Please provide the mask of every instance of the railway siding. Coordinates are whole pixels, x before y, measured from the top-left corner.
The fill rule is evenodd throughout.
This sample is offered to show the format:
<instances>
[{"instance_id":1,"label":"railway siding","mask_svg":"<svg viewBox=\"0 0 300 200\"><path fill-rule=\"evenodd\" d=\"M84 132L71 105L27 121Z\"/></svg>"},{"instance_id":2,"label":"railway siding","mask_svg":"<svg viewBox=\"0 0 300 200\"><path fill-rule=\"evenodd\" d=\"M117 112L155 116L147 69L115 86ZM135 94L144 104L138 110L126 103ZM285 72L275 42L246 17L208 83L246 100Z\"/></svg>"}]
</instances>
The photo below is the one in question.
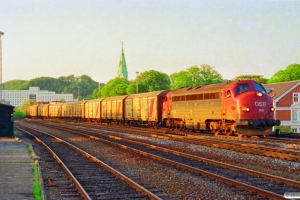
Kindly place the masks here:
<instances>
[{"instance_id":1,"label":"railway siding","mask_svg":"<svg viewBox=\"0 0 300 200\"><path fill-rule=\"evenodd\" d=\"M142 181L142 185L152 188L152 190L159 192L159 194L172 194L171 199L199 198L218 199L234 199L232 198L242 199L249 195L252 197L257 196L255 193L243 191L245 193L241 195L235 193L236 189L235 187L229 186L205 177L192 175L190 172L185 171L172 167L161 162L154 161L143 156L134 155L129 152L111 147L111 145L99 144L100 142L88 140L84 138L67 133L67 131L58 131L54 129L40 127L40 128L57 135L67 138L82 147L88 148L92 152L102 159L128 176L135 180L139 179ZM169 199L166 195L163 199ZM159 191L163 189L163 193ZM114 165L112 162L113 159Z\"/></svg>"},{"instance_id":2,"label":"railway siding","mask_svg":"<svg viewBox=\"0 0 300 200\"><path fill-rule=\"evenodd\" d=\"M268 185L272 188L268 188L268 190L272 190L273 187L273 192L275 193L278 189L280 186L282 190L278 193L282 193L287 190L297 191L298 188L284 187L281 186L274 182L275 183L272 183L262 179L260 180L255 180L258 182L254 183L254 179L258 179L255 177L250 177L249 179L249 175L242 175L239 173L238 172L235 176L234 173L232 172L225 172L223 168L220 168L216 170L218 171L212 171L213 174L218 174L219 171L221 175L222 174L233 174L232 176L235 177L241 177L241 175L244 180L246 179L251 181L247 183L256 185L260 185L260 188L263 188L264 185ZM198 164L200 163L195 164L195 161L187 160L182 162L183 158L180 158L182 164L183 163L192 163L193 168L195 166L193 165L200 166L201 169L202 167ZM124 140L120 140L120 138L118 138L119 140L118 139L119 144L121 142L123 146L131 146L127 143L128 144L124 144ZM216 169L216 167L212 167L206 166L209 169ZM175 160L179 159L177 154L173 159ZM170 161L170 155L165 155L169 159ZM152 151L156 151L155 149L151 149L151 152L153 153ZM139 147L143 149L146 147ZM133 146L135 146L138 144L134 144ZM128 147L125 148L128 149ZM158 153L161 154L161 153L162 152ZM141 153L144 154L146 153ZM132 147L132 143L131 145ZM137 148L136 146L135 148ZM167 152L166 154L168 154ZM206 164L207 166L207 163Z\"/></svg>"},{"instance_id":3,"label":"railway siding","mask_svg":"<svg viewBox=\"0 0 300 200\"><path fill-rule=\"evenodd\" d=\"M65 166L65 170L73 178L73 183L77 185L77 188L79 192L84 199L101 199L105 198L112 199L110 198L132 199L130 198L147 199L149 198L154 199L160 199L160 198L148 191L145 195L146 190L137 184L132 181L128 179L118 172L89 154L78 148L66 142L59 138L50 136L49 134L42 134L38 131L31 129L26 128L22 127L21 131L28 133L29 130L33 135L38 136L38 139L46 143L50 148L57 153L52 152L52 155L58 159L61 165ZM132 187L134 185L135 189L142 193L140 194L136 191L129 187L130 186L125 183L129 183L130 181ZM91 161L86 161L89 159Z\"/></svg>"}]
</instances>

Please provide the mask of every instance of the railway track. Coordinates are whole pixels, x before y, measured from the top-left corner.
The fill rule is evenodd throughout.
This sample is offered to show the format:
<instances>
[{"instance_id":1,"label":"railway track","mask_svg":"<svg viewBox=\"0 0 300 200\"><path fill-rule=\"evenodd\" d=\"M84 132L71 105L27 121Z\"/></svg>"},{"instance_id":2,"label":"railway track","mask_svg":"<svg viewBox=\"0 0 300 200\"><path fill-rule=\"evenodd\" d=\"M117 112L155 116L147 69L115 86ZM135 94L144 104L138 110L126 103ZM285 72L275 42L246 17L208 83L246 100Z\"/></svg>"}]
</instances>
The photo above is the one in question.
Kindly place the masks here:
<instances>
[{"instance_id":1,"label":"railway track","mask_svg":"<svg viewBox=\"0 0 300 200\"><path fill-rule=\"evenodd\" d=\"M48 177L46 180L51 188L59 185L64 189L65 193L63 196L67 196L72 199L81 197L84 199L135 199L133 198L142 199L162 199L146 189L111 167L83 150L61 139L46 133L26 127L21 127L19 130L33 136L45 146L55 159L63 168L77 190L65 186L61 184L59 176L53 177Z\"/></svg>"},{"instance_id":2,"label":"railway track","mask_svg":"<svg viewBox=\"0 0 300 200\"><path fill-rule=\"evenodd\" d=\"M283 198L283 193L286 191L299 191L299 187L300 183L296 181L284 179L279 177L272 176L246 169L225 164L226 163L219 163L211 160L200 158L196 156L186 154L162 148L152 145L144 144L118 137L109 136L106 134L99 135L99 133L89 131L85 137L115 145L125 149L130 150L149 157L175 166L199 174L213 178L217 178L218 180L244 189L253 194L258 193L258 194L272 199L276 198L277 199ZM59 127L60 131L70 131L70 127L66 128ZM86 130L80 129L80 132L86 132ZM78 126L75 131L78 132Z\"/></svg>"},{"instance_id":3,"label":"railway track","mask_svg":"<svg viewBox=\"0 0 300 200\"><path fill-rule=\"evenodd\" d=\"M300 150L292 149L285 149L281 147L277 147L273 145L269 145L256 143L251 143L251 141L258 141L256 140L235 140L237 139L230 140L222 138L210 137L206 137L190 135L184 135L187 137L182 137L182 135L178 135L168 134L161 132L161 130L151 129L136 128L117 126L105 126L105 130L119 131L132 134L136 134L146 136L171 140L200 145L217 148L230 150L244 153L257 155L269 157L286 160L295 161L300 161ZM87 124L81 123L83 124L74 124L77 126L93 127L95 128L104 127L103 125L99 125ZM289 143L300 144L298 140L280 140L281 142ZM269 140L271 142L276 140ZM279 142L278 138L276 141Z\"/></svg>"}]
</instances>

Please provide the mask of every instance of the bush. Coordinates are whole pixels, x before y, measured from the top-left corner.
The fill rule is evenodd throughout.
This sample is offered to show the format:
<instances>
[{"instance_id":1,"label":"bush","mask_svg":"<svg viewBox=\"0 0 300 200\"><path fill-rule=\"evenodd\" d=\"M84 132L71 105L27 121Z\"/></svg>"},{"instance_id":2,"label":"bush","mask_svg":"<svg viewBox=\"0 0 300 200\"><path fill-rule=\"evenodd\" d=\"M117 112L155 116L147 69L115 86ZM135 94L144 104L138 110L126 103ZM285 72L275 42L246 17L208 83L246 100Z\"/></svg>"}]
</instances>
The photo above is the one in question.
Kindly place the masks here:
<instances>
[{"instance_id":1,"label":"bush","mask_svg":"<svg viewBox=\"0 0 300 200\"><path fill-rule=\"evenodd\" d=\"M15 108L14 112L13 116L14 114L14 119L25 118L26 118L26 114L25 111L21 111L21 110L16 109Z\"/></svg>"}]
</instances>

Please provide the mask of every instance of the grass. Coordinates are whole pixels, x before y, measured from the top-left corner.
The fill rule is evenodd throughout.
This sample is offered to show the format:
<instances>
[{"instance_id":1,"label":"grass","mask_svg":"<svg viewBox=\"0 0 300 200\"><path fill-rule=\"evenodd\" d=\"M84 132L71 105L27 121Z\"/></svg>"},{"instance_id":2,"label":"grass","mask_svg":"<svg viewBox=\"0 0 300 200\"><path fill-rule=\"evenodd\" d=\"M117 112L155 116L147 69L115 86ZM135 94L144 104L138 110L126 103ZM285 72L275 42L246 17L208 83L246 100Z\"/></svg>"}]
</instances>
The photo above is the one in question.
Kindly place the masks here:
<instances>
[{"instance_id":1,"label":"grass","mask_svg":"<svg viewBox=\"0 0 300 200\"><path fill-rule=\"evenodd\" d=\"M14 125L13 129L14 137L19 138L20 133L17 129L15 125Z\"/></svg>"},{"instance_id":2,"label":"grass","mask_svg":"<svg viewBox=\"0 0 300 200\"><path fill-rule=\"evenodd\" d=\"M274 126L275 130L278 129L280 129L281 132L289 133L293 133L292 128L291 130L291 126Z\"/></svg>"},{"instance_id":3,"label":"grass","mask_svg":"<svg viewBox=\"0 0 300 200\"><path fill-rule=\"evenodd\" d=\"M35 200L42 200L40 184L39 174L39 170L38 165L34 165L33 168L34 180L33 189L33 193ZM31 145L28 146L28 151L31 156L34 154L33 150Z\"/></svg>"},{"instance_id":4,"label":"grass","mask_svg":"<svg viewBox=\"0 0 300 200\"><path fill-rule=\"evenodd\" d=\"M33 167L34 178L34 182L33 193L35 200L42 200L41 193L40 183L39 178L38 167L39 166L35 165Z\"/></svg>"},{"instance_id":5,"label":"grass","mask_svg":"<svg viewBox=\"0 0 300 200\"><path fill-rule=\"evenodd\" d=\"M33 150L31 145L28 145L28 150L31 156L32 154L33 156Z\"/></svg>"}]
</instances>

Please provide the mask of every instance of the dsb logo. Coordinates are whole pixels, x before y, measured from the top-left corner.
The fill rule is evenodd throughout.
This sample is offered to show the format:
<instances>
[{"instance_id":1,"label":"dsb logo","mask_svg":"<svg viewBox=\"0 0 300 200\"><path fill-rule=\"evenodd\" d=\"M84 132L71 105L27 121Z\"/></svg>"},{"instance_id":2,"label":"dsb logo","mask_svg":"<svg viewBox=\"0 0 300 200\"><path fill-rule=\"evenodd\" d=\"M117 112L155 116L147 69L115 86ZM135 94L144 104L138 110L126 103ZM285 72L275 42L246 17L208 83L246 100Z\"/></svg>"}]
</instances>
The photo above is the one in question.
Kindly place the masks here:
<instances>
[{"instance_id":1,"label":"dsb logo","mask_svg":"<svg viewBox=\"0 0 300 200\"><path fill-rule=\"evenodd\" d=\"M257 102L256 100L255 105L257 107L265 107L266 106L266 102L261 102L263 101Z\"/></svg>"}]
</instances>

